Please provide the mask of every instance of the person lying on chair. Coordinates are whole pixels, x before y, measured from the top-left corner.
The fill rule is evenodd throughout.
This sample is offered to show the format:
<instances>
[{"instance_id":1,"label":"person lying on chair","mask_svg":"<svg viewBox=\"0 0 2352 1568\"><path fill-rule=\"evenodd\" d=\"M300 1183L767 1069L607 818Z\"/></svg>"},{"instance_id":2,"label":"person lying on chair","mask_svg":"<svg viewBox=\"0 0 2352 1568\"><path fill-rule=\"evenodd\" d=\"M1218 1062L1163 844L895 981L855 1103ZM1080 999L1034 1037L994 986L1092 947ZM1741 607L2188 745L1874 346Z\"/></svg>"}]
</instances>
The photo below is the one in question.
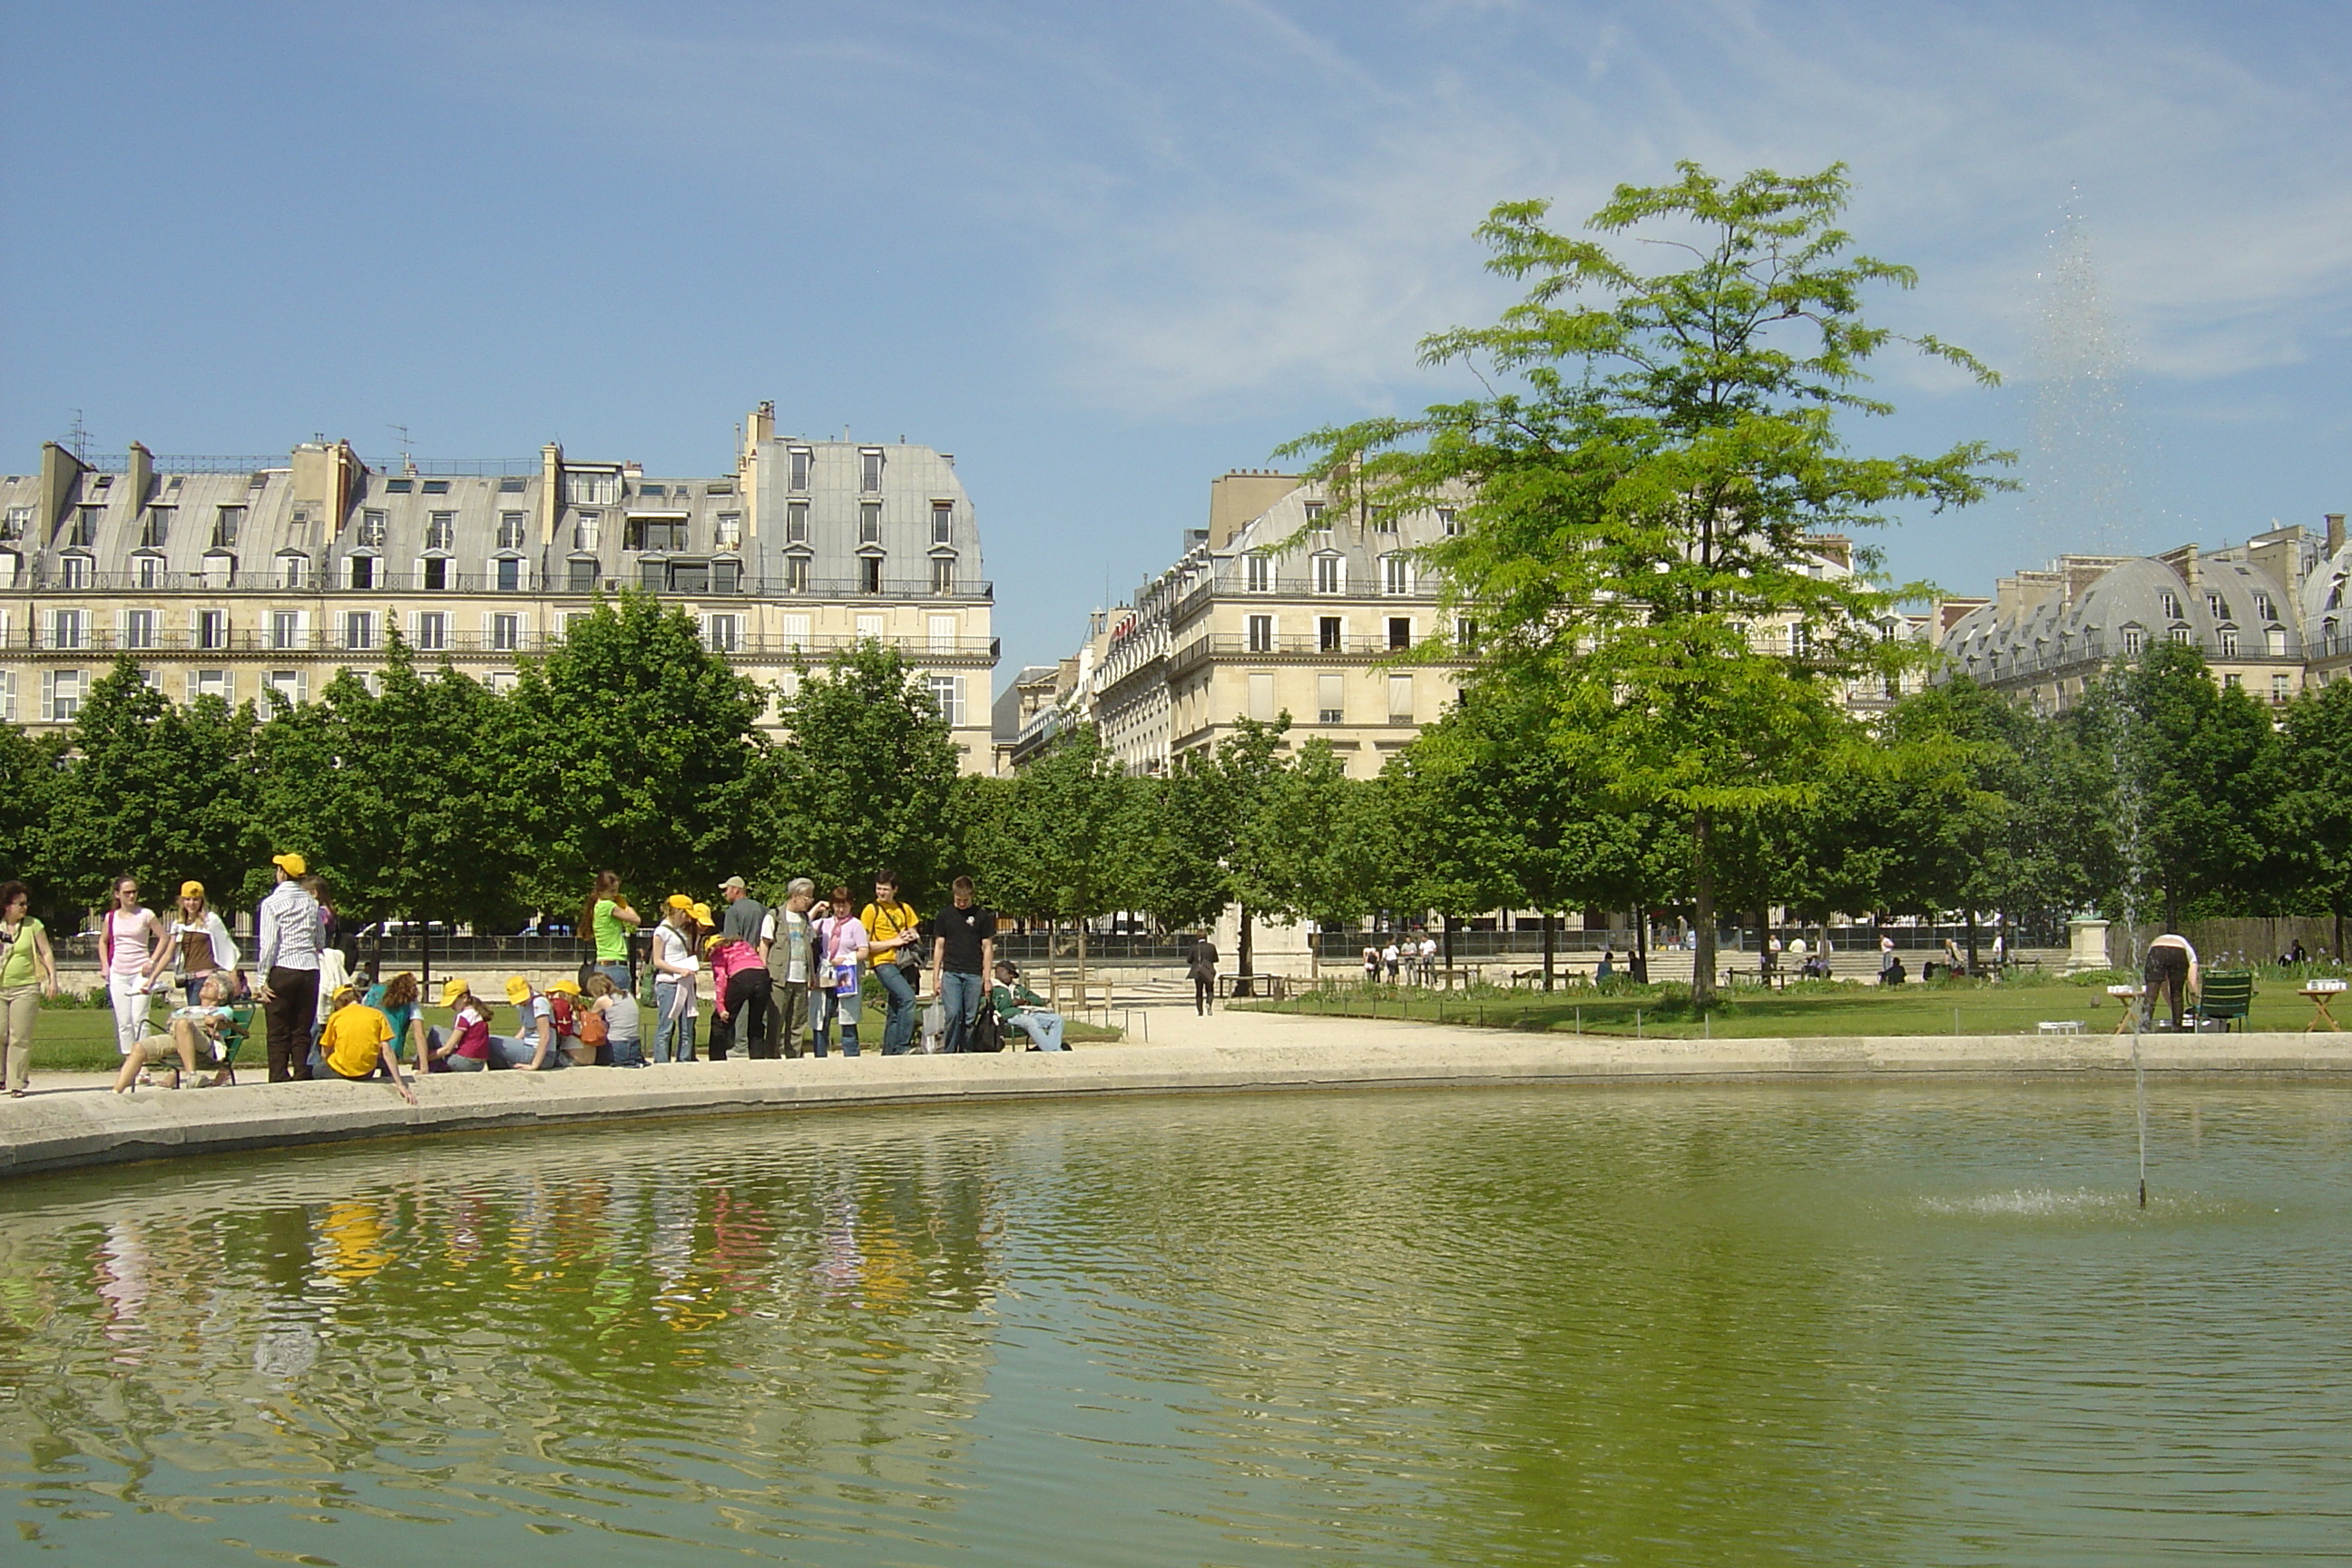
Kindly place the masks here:
<instances>
[{"instance_id":1,"label":"person lying on chair","mask_svg":"<svg viewBox=\"0 0 2352 1568\"><path fill-rule=\"evenodd\" d=\"M121 1069L113 1086L116 1093L131 1093L140 1072L149 1065L176 1055L180 1064L174 1068L171 1088L180 1088L181 1073L195 1074L199 1041L204 1041L208 1054L217 1057L220 1032L232 1016L226 1005L228 987L221 973L214 973L202 981L197 1002L173 1010L168 1016L170 1033L146 1036L123 1059Z\"/></svg>"},{"instance_id":2,"label":"person lying on chair","mask_svg":"<svg viewBox=\"0 0 2352 1568\"><path fill-rule=\"evenodd\" d=\"M1045 1000L1019 982L1019 969L1011 960L999 960L994 966L994 984L988 997L1004 1026L1028 1035L1037 1050L1060 1051L1066 1048L1062 1042L1064 1021L1061 1015L1052 1009Z\"/></svg>"}]
</instances>

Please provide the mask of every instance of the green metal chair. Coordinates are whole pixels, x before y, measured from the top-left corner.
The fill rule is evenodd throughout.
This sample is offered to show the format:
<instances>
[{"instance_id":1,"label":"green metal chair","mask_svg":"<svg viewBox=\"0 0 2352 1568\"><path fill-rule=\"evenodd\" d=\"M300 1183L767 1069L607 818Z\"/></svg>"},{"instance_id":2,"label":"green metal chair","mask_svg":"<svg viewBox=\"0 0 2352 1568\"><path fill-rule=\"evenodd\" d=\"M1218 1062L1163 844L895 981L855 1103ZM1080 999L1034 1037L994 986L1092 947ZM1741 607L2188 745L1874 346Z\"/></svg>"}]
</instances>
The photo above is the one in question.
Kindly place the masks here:
<instances>
[{"instance_id":1,"label":"green metal chair","mask_svg":"<svg viewBox=\"0 0 2352 1568\"><path fill-rule=\"evenodd\" d=\"M2234 1020L2240 1031L2244 1030L2255 988L2255 978L2252 972L2209 972L2202 976L2202 989L2192 1015L2198 1021L2219 1020L2226 1025Z\"/></svg>"}]
</instances>

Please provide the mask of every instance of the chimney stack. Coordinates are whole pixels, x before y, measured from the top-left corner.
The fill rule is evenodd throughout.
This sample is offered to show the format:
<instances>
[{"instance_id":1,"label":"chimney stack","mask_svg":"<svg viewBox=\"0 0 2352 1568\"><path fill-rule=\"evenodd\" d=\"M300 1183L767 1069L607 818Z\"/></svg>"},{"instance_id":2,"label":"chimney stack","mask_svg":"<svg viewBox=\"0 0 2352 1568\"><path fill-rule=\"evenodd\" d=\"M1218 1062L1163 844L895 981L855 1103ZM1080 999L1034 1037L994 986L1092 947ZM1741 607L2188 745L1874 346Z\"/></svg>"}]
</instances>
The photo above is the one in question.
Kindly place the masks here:
<instances>
[{"instance_id":1,"label":"chimney stack","mask_svg":"<svg viewBox=\"0 0 2352 1568\"><path fill-rule=\"evenodd\" d=\"M2346 514L2340 513L2325 514L2326 534L2326 552L2330 559L2342 550L2346 542Z\"/></svg>"}]
</instances>

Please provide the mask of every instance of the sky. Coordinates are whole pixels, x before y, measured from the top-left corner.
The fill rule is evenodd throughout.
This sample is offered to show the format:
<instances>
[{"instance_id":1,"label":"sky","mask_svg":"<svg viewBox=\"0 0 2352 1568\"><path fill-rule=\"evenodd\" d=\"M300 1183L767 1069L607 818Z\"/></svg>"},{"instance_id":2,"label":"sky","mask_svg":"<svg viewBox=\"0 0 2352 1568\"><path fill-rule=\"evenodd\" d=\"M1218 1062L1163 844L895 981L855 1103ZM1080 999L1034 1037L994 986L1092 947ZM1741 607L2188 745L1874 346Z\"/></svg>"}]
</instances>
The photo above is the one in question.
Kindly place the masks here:
<instances>
[{"instance_id":1,"label":"sky","mask_svg":"<svg viewBox=\"0 0 2352 1568\"><path fill-rule=\"evenodd\" d=\"M746 411L772 398L782 432L909 439L953 452L982 524L1006 679L1076 647L1091 607L1128 597L1205 521L1208 480L1316 427L1460 395L1460 373L1417 365L1423 335L1492 320L1515 293L1484 270L1474 228L1495 203L1541 197L1572 227L1622 183L1662 182L1684 158L1719 173L1849 164L1858 247L1918 269L1917 289L1871 301L1886 325L1961 342L2004 373L1997 390L1900 355L1882 363L1877 390L1901 411L1847 431L1857 450L1930 450L1973 438L2020 450L2028 489L1956 516L1907 518L1880 539L1892 574L1965 595L2067 549L2213 544L2352 507L2344 391L2352 364L2352 12L2324 5L1811 4L1692 0L1172 0L835 4L354 3L81 4L0 7L10 99L0 163L11 239L0 250L0 469L26 471L79 414L97 450L268 454L321 432L376 454L451 458L530 457L543 441L672 473L723 473ZM2035 405L2053 236L2071 211L2089 249L2121 368L2130 503L2098 531L2034 504Z\"/></svg>"}]
</instances>

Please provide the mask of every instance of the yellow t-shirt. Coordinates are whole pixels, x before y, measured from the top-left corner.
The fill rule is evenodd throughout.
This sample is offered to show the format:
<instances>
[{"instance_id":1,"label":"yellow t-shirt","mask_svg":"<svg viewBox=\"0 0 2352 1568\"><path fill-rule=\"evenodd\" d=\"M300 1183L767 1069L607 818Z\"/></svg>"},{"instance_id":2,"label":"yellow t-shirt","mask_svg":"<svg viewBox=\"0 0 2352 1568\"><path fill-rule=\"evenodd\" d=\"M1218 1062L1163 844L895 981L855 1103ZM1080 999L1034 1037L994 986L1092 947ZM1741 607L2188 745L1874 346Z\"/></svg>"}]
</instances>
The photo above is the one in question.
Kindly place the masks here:
<instances>
[{"instance_id":1,"label":"yellow t-shirt","mask_svg":"<svg viewBox=\"0 0 2352 1568\"><path fill-rule=\"evenodd\" d=\"M368 1076L381 1064L381 1048L394 1037L390 1019L379 1010L355 1002L334 1012L329 1017L320 1039L320 1049L330 1068L342 1077L354 1079Z\"/></svg>"},{"instance_id":2,"label":"yellow t-shirt","mask_svg":"<svg viewBox=\"0 0 2352 1568\"><path fill-rule=\"evenodd\" d=\"M869 941L878 950L879 944L904 934L915 932L921 919L913 907L901 900L886 905L868 904L861 913L860 921L868 933ZM868 966L878 966L884 963L899 964L911 953L920 958L919 942L887 952L873 951L868 953Z\"/></svg>"}]
</instances>

